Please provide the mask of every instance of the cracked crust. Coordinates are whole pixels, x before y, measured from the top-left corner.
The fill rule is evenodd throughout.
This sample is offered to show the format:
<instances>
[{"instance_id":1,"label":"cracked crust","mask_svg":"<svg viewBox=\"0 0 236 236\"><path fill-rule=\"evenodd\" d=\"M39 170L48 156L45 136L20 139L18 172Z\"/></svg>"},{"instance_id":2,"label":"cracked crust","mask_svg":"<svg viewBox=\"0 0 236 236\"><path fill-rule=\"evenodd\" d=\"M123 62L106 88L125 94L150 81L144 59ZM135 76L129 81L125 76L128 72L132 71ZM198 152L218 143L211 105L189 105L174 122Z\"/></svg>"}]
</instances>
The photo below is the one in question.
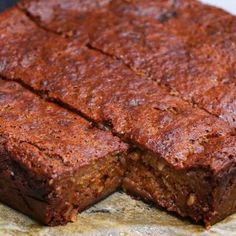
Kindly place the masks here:
<instances>
[{"instance_id":1,"label":"cracked crust","mask_svg":"<svg viewBox=\"0 0 236 236\"><path fill-rule=\"evenodd\" d=\"M34 25L29 33L22 30L24 37L17 37L11 32L17 25L13 24L15 17L5 23L9 26L4 28L8 40L0 43L4 50L0 51L1 60L12 61L1 68L0 73L10 79L18 79L49 99L53 99L67 105L97 123L110 126L112 131L133 143L160 155L168 162L177 168L182 168L198 163L197 158L191 158L192 153L204 153L203 140L210 145L212 137L231 135L231 129L225 124L213 116L204 111L192 106L178 97L170 95L169 91L155 82L138 75L120 61L97 50L78 43L77 39L69 40L57 35L48 33ZM23 19L19 22L22 26L29 21L20 11L15 10ZM213 170L219 170L213 165L209 165L208 161L202 159L201 166L208 166ZM16 68L15 64L24 66ZM19 40L17 45L14 40Z\"/></svg>"},{"instance_id":2,"label":"cracked crust","mask_svg":"<svg viewBox=\"0 0 236 236\"><path fill-rule=\"evenodd\" d=\"M32 2L31 0L22 0L18 5L21 10L22 10L39 25L44 28L58 34L63 34L68 37L72 36L75 32L82 42L87 40L87 35L79 32L86 31L87 25L83 24L85 17L88 21L90 17L94 12L99 11L103 11L107 7L111 0L95 0L91 1L79 0L72 0L68 1L66 0L62 0L59 2L56 0L51 0L49 1L45 0ZM78 22L80 26L78 31ZM73 21L77 18L77 22Z\"/></svg>"},{"instance_id":3,"label":"cracked crust","mask_svg":"<svg viewBox=\"0 0 236 236\"><path fill-rule=\"evenodd\" d=\"M93 47L97 49L122 60L125 64L130 66L136 73L143 74L148 78L168 87L180 97L192 103L227 122L232 128L236 128L236 115L232 108L236 108L233 101L236 99L235 75L235 55L234 34L236 27L236 18L220 10L210 7L203 7L201 4L190 6L176 14L179 16L171 18L167 23L160 23L152 18L141 18L127 15L122 18L118 15L111 16L107 21L102 20L98 23L100 17L95 22L101 26L90 32L90 42ZM213 107L210 107L205 103L198 101L208 97L212 101L218 94L219 89L223 94L227 94L229 89L232 93L225 99L220 96ZM206 17L198 17L200 12ZM205 11L205 15L202 13L201 8Z\"/></svg>"},{"instance_id":4,"label":"cracked crust","mask_svg":"<svg viewBox=\"0 0 236 236\"><path fill-rule=\"evenodd\" d=\"M234 80L235 74L235 40L236 18L220 9L206 5L194 0L175 0L149 1L145 0L137 1L126 1L114 0L100 5L94 9L93 4L86 8L79 8L74 0L70 0L68 5L74 6L73 10L67 7L66 3L57 4L51 0L49 5L50 13L44 10L46 5L44 1L32 1L20 4L22 8L45 27L70 37L78 38L84 42L88 42L91 47L104 53L120 59L137 73L168 87L181 98L222 119L229 124L232 128L236 127L235 100L236 89ZM205 99L214 100L214 105L209 106L207 102L201 102ZM218 96L218 91L222 91L219 99L214 99ZM59 28L64 24L67 28ZM64 16L57 20L58 15ZM228 96L228 90L232 91ZM222 97L225 93L227 96Z\"/></svg>"}]
</instances>

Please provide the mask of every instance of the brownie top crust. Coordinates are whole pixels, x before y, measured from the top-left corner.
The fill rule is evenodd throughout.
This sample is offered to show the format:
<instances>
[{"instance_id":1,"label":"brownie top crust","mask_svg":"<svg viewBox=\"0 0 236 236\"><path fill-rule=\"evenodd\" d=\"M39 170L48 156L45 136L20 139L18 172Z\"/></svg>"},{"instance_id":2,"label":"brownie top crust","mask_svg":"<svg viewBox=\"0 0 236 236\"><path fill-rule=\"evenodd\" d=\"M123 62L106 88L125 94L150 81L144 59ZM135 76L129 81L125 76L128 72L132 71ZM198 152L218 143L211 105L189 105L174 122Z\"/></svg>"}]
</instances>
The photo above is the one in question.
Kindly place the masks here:
<instances>
[{"instance_id":1,"label":"brownie top crust","mask_svg":"<svg viewBox=\"0 0 236 236\"><path fill-rule=\"evenodd\" d=\"M108 132L102 131L92 127L90 123L66 110L48 102L43 101L35 95L23 88L15 82L7 82L0 79L0 142L15 160L20 163L27 169L39 175L57 176L69 171L77 170L79 168L90 164L91 162L109 155L115 155L126 151L127 146L114 137Z\"/></svg>"},{"instance_id":2,"label":"brownie top crust","mask_svg":"<svg viewBox=\"0 0 236 236\"><path fill-rule=\"evenodd\" d=\"M161 23L153 18L141 18L128 14L122 17L112 14L107 21L102 20L98 23L99 19L104 19L101 15L95 22L101 27L94 27L90 34L90 42L93 47L97 49L122 60L132 68L137 73L142 73L147 77L167 86L177 93L179 97L197 105L210 113L219 117L228 123L231 127L236 128L235 99L236 99L235 74L235 40L236 18L221 10L200 4L195 5L189 5L187 9L177 11L177 17L173 17L166 22ZM215 99L219 95L220 99ZM221 91L220 95L217 91ZM206 103L205 98L208 98Z\"/></svg>"},{"instance_id":3,"label":"brownie top crust","mask_svg":"<svg viewBox=\"0 0 236 236\"><path fill-rule=\"evenodd\" d=\"M60 31L60 29L67 29L61 26L65 23L71 23L66 21L69 17L70 21L79 20L80 16L85 16L84 13L88 14L88 13L101 10L104 11L110 10L121 16L128 15L133 15L141 17L148 17L163 22L175 16L177 12L188 7L194 7L199 5L196 1L192 0L161 0L157 1L153 0L131 0L133 1L125 0L96 0L92 1L80 0L67 0L69 1L64 0L60 1L52 0L48 1L44 0L21 0L19 6L33 16L37 17L37 19L51 29Z\"/></svg>"},{"instance_id":4,"label":"brownie top crust","mask_svg":"<svg viewBox=\"0 0 236 236\"><path fill-rule=\"evenodd\" d=\"M89 15L97 11L103 11L107 6L111 0L95 0L91 1L83 0L63 0L59 1L55 0L46 1L48 0L36 1L25 0L20 2L19 6L23 9L30 15L37 18L37 21L40 25L41 23L49 29L59 33L66 32L70 34L78 29L77 24L79 22L83 23L84 18L89 19ZM77 23L75 25L75 18ZM83 37L85 35L79 35Z\"/></svg>"},{"instance_id":5,"label":"brownie top crust","mask_svg":"<svg viewBox=\"0 0 236 236\"><path fill-rule=\"evenodd\" d=\"M204 168L209 168L217 173L226 168L235 164L235 155L232 151L235 143L235 136L231 135L232 129L224 122L202 110L177 97L173 92L160 85L155 81L133 71L130 67L120 60L94 49L91 45L82 43L79 38L67 39L41 29L34 24L20 11L16 9L12 9L8 17L2 17L0 29L5 32L0 34L3 40L0 41L0 74L10 79L20 81L26 84L42 95L54 100L89 118L98 124L104 125L127 141L150 151L163 158L177 169L200 166ZM222 150L222 162L219 166L219 157L211 152L217 142L218 149Z\"/></svg>"},{"instance_id":6,"label":"brownie top crust","mask_svg":"<svg viewBox=\"0 0 236 236\"><path fill-rule=\"evenodd\" d=\"M120 59L137 73L143 75L169 87L178 94L178 96L195 104L210 113L221 118L232 127L236 127L235 101L236 97L235 74L236 63L235 56L235 43L236 18L228 13L218 8L206 5L194 0L171 0L151 1L147 0L135 1L118 0L104 1L91 1L84 6L84 2L70 0L59 4L53 0L45 2L41 1L23 1L19 6L42 26L69 37L74 37L82 42L87 43L98 50ZM216 99L219 94L220 99Z\"/></svg>"}]
</instances>

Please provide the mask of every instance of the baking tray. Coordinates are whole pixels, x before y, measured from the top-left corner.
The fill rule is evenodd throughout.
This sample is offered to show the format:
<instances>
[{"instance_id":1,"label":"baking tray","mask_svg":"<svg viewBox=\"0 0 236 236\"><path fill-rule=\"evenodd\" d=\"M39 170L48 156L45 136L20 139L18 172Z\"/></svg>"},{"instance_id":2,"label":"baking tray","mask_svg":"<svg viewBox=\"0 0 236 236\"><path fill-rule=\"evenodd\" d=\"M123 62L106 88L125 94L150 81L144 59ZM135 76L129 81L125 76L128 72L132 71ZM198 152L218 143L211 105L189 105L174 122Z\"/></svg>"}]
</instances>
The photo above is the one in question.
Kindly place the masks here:
<instances>
[{"instance_id":1,"label":"baking tray","mask_svg":"<svg viewBox=\"0 0 236 236\"><path fill-rule=\"evenodd\" d=\"M122 192L116 193L84 212L78 215L76 223L71 223L65 226L55 227L47 227L40 225L36 222L18 212L15 211L0 203L0 235L8 236L37 236L35 235L44 236L53 236L64 235L68 236L81 235L105 235L118 236L135 235L147 235L180 236L187 236L191 235L195 236L236 236L236 214L233 215L227 218L223 221L215 225L208 230L204 229L202 226L196 225L189 221L177 217L171 214L151 206L140 201L135 200ZM16 0L0 0L0 11L1 11L17 2Z\"/></svg>"}]
</instances>

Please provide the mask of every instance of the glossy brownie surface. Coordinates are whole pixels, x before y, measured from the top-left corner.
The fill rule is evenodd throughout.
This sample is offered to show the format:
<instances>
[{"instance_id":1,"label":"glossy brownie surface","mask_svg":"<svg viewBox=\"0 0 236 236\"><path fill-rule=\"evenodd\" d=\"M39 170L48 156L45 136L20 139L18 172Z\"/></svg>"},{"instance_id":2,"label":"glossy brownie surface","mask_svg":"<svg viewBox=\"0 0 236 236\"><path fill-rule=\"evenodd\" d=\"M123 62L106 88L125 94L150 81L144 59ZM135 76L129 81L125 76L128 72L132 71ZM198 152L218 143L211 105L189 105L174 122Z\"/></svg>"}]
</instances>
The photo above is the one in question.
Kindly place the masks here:
<instances>
[{"instance_id":1,"label":"glossy brownie surface","mask_svg":"<svg viewBox=\"0 0 236 236\"><path fill-rule=\"evenodd\" d=\"M0 110L1 114L1 134L7 137L11 140L15 140L17 144L24 146L29 146L43 154L41 158L25 160L25 164L29 167L32 165L31 161L34 162L35 167L46 174L54 174L59 175L68 169L78 168L88 164L92 161L117 152L126 150L126 145L120 142L118 138L114 137L108 132L101 131L95 128L88 122L76 115L51 103L42 101L36 96L32 94L15 83L0 81L1 85L0 89L1 93L1 106Z\"/></svg>"}]
</instances>

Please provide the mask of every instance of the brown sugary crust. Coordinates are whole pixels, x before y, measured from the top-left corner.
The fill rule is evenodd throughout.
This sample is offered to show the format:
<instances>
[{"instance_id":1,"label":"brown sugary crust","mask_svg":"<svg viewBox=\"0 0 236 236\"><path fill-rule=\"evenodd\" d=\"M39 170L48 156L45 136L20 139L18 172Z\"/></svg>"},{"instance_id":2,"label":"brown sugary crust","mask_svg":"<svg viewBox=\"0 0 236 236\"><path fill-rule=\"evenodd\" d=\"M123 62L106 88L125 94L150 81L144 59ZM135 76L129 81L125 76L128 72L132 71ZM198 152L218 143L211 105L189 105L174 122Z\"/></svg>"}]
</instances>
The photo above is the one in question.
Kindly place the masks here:
<instances>
[{"instance_id":1,"label":"brown sugary crust","mask_svg":"<svg viewBox=\"0 0 236 236\"><path fill-rule=\"evenodd\" d=\"M108 132L102 131L92 127L87 121L72 113L51 103L45 102L22 87L14 82L6 82L0 79L0 180L0 184L2 187L0 193L0 199L15 208L39 220L45 224L52 225L64 224L74 219L77 212L82 210L102 198L113 192L120 186L124 170L120 159L126 150L126 145L120 142L118 138L114 137Z\"/></svg>"},{"instance_id":2,"label":"brown sugary crust","mask_svg":"<svg viewBox=\"0 0 236 236\"><path fill-rule=\"evenodd\" d=\"M11 61L2 65L0 73L10 79L18 79L49 99L54 99L71 108L80 112L90 119L100 124L107 125L117 134L133 143L160 155L176 168L183 168L197 164L208 167L217 173L222 168L214 164L214 156L209 159L200 158L201 162L197 162L199 155L192 159L191 153L204 153L204 143L210 144L213 138L219 136L230 136L232 131L229 126L222 121L204 111L192 106L178 97L174 96L165 88L153 81L137 75L120 61L80 44L76 39L70 40L44 31L35 26L23 13L15 9L16 13L10 15L15 16L2 23L7 40L0 42L1 49L0 54L1 61ZM21 37L16 37L18 27L23 28L26 24L30 29L20 31ZM225 157L226 164L229 158Z\"/></svg>"},{"instance_id":3,"label":"brown sugary crust","mask_svg":"<svg viewBox=\"0 0 236 236\"><path fill-rule=\"evenodd\" d=\"M59 2L57 0L53 0L47 1L45 0L39 1L24 0L19 2L18 7L27 14L28 17L32 19L36 24L45 29L54 33L63 35L69 38L73 36L78 38L77 39L85 45L88 40L88 36L93 27L99 26L94 24L95 23L93 15L98 12L102 12L107 13L106 9L109 4L112 0L91 0L93 1L75 0L69 1L63 0Z\"/></svg>"},{"instance_id":4,"label":"brown sugary crust","mask_svg":"<svg viewBox=\"0 0 236 236\"><path fill-rule=\"evenodd\" d=\"M236 28L236 18L221 10L211 7L203 5L195 1L186 2L176 6L174 12L170 18L162 22L161 20L157 21L150 11L152 5L151 1L143 1L146 3L141 5L142 1L128 4L130 9L124 5L122 11L114 7L116 14L110 17L108 21L101 20L98 27L90 33L91 44L97 49L121 59L135 71L139 73L144 73L146 77L165 85L177 93L179 97L194 103L200 107L217 116L229 123L231 127L236 128L235 104L236 92L234 77L235 77L235 47L234 43L235 39L234 33ZM215 107L210 107L206 104L198 101L211 94L210 100L212 100L219 94L216 91L223 89L222 93L226 95L229 88L232 92L228 100L220 97L215 103ZM159 5L156 3L156 8L161 9ZM140 18L144 14L150 16ZM132 34L125 33L132 32Z\"/></svg>"},{"instance_id":5,"label":"brown sugary crust","mask_svg":"<svg viewBox=\"0 0 236 236\"><path fill-rule=\"evenodd\" d=\"M35 160L39 163L34 163L36 167L48 161L48 169L42 169L43 173L49 175L57 174L58 175L72 169L79 168L89 164L89 163L105 156L117 153L122 152L126 149L126 144L122 143L119 138L115 137L109 132L99 130L87 121L80 117L52 103L42 101L42 100L16 83L3 81L2 78L0 81L1 101L1 124L0 128L2 136L14 140L18 140L22 147L29 144L46 154L50 158ZM30 163L25 163L28 168ZM53 171L51 168L57 168Z\"/></svg>"},{"instance_id":6,"label":"brown sugary crust","mask_svg":"<svg viewBox=\"0 0 236 236\"><path fill-rule=\"evenodd\" d=\"M136 72L167 86L178 94L178 96L195 104L227 122L231 127L236 128L235 102L236 97L235 78L235 43L236 18L220 9L202 4L193 0L175 0L149 1L145 0L137 1L125 1L115 0L106 2L102 1L99 8L90 3L84 9L82 3L71 0L69 6L73 6L73 10L64 3L58 5L53 0L49 3L51 11L45 11L47 1L29 1L20 5L32 16L38 19L41 25L55 31L59 31L68 36L72 36L90 44L97 49L121 59ZM215 100L213 108L206 103L199 101L210 94L210 100L214 100L220 89L224 95L231 91L228 98L222 98ZM56 16L61 15L65 16L58 20ZM66 28L60 29L64 24Z\"/></svg>"},{"instance_id":7,"label":"brown sugary crust","mask_svg":"<svg viewBox=\"0 0 236 236\"><path fill-rule=\"evenodd\" d=\"M154 162L159 158L176 173L196 169L200 171L199 177L203 178L205 174L212 179L210 192L203 193L205 186L193 184L192 188L188 187L191 181L186 173L182 180L188 184L186 193L197 191L202 200L207 195L208 201L194 206L194 210L186 204L186 196L175 202L173 197L163 199L153 198L151 200L183 216L187 215L198 221L203 219L207 226L235 211L234 191L235 171L235 138L234 121L234 88L229 71L224 69L227 47L220 43L222 50L216 50L213 59L206 62L207 68L203 59L208 57L208 49L215 46L210 41L221 39L216 37L213 30L222 28L223 18L229 20L234 18L220 10L202 5L195 1L159 1L131 1L106 1L98 7L87 5L84 9L74 5L78 1L72 0L58 4L54 1L42 1L26 1L22 6L26 8L28 17L18 9L14 9L2 15L0 27L0 74L5 77L25 84L38 93L80 114L99 125L107 127L128 142L151 154ZM230 205L224 204L219 193L225 193L227 201L233 203ZM180 30L190 19L192 13L193 17L185 35L185 30ZM200 25L201 30L195 38L191 30ZM199 19L199 9L205 10L204 20ZM222 16L215 26L213 20L216 15ZM202 52L199 42L205 42L203 55L197 52ZM217 90L222 91L220 100L216 99ZM57 28L67 20L66 28ZM139 191L138 187L134 186L130 192ZM229 57L232 64L234 58L232 52ZM35 24L28 18L36 17ZM222 81L227 73L227 84ZM215 206L223 206L227 210L219 209ZM227 121L231 126L221 120L217 116ZM212 74L220 79L208 77ZM174 83L184 89L175 88ZM210 95L202 98L204 92ZM231 95L224 95L230 90ZM143 184L141 178L138 184ZM176 185L172 182L170 188ZM195 201L193 196L189 201ZM180 188L185 184L179 183ZM212 88L212 95L208 92ZM223 91L217 87L222 86ZM149 172L144 170L144 175ZM154 17L154 11L158 16ZM155 184L160 182L158 178Z\"/></svg>"}]
</instances>

